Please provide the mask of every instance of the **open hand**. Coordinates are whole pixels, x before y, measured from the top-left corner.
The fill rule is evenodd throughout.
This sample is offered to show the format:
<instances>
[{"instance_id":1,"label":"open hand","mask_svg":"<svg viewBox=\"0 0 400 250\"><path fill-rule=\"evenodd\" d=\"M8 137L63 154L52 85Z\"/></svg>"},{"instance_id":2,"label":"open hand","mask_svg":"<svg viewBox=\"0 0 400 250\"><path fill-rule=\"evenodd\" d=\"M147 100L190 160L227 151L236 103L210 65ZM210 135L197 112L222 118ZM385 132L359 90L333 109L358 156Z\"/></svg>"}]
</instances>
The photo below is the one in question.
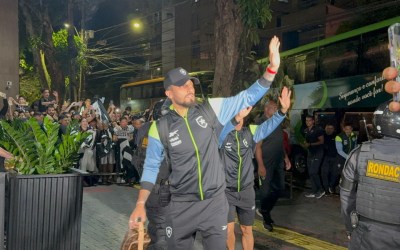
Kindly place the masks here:
<instances>
[{"instance_id":1,"label":"open hand","mask_svg":"<svg viewBox=\"0 0 400 250\"><path fill-rule=\"evenodd\" d=\"M277 72L280 65L280 55L279 51L280 43L279 39L275 36L271 39L269 46L269 68L273 71Z\"/></svg>"},{"instance_id":2,"label":"open hand","mask_svg":"<svg viewBox=\"0 0 400 250\"><path fill-rule=\"evenodd\" d=\"M290 107L291 101L291 92L287 87L283 87L281 94L281 96L279 98L280 103L281 107L281 111L284 113L286 113Z\"/></svg>"}]
</instances>

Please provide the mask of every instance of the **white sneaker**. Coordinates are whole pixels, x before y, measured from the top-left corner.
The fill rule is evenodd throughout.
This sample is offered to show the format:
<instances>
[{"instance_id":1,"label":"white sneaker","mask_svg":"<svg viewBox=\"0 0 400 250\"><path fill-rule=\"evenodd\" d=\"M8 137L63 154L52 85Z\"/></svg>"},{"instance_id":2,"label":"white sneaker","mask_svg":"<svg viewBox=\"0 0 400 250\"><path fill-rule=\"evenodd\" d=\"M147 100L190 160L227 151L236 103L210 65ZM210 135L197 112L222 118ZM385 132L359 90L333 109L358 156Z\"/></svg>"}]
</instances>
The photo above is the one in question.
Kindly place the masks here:
<instances>
[{"instance_id":1,"label":"white sneaker","mask_svg":"<svg viewBox=\"0 0 400 250\"><path fill-rule=\"evenodd\" d=\"M256 214L263 218L263 216L260 210L257 208L256 210Z\"/></svg>"},{"instance_id":2,"label":"white sneaker","mask_svg":"<svg viewBox=\"0 0 400 250\"><path fill-rule=\"evenodd\" d=\"M315 194L315 198L319 199L320 198L324 196L325 195L325 191L320 191L322 192L319 192Z\"/></svg>"},{"instance_id":3,"label":"white sneaker","mask_svg":"<svg viewBox=\"0 0 400 250\"><path fill-rule=\"evenodd\" d=\"M312 193L308 193L304 195L305 197L310 198L315 198L316 196L316 194Z\"/></svg>"}]
</instances>

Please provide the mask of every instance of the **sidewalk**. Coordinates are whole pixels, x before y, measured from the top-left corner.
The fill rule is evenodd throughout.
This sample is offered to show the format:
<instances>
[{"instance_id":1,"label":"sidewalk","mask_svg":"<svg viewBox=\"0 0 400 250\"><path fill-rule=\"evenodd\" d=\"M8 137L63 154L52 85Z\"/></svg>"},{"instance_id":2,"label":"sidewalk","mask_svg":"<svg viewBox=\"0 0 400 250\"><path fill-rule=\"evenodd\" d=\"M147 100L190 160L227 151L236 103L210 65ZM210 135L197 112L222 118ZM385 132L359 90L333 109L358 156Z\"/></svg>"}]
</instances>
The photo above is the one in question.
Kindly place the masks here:
<instances>
[{"instance_id":1,"label":"sidewalk","mask_svg":"<svg viewBox=\"0 0 400 250\"><path fill-rule=\"evenodd\" d=\"M303 197L302 192L297 190L292 200L285 199L281 200L272 212L272 216L277 225L272 233L269 232L262 228L262 224L260 217L256 216L257 220L254 226L255 244L255 249L345 249L338 246L346 246L344 230L340 216L340 202L338 196L332 197L324 197L320 199L308 199ZM104 186L88 187L84 188L83 204L81 248L83 250L91 249L96 250L118 250L128 226L128 219L138 195L138 190L134 188L125 186L112 185L110 186ZM241 237L238 225L236 228L237 249L241 249L239 241ZM197 238L194 249L202 249L201 240Z\"/></svg>"}]
</instances>

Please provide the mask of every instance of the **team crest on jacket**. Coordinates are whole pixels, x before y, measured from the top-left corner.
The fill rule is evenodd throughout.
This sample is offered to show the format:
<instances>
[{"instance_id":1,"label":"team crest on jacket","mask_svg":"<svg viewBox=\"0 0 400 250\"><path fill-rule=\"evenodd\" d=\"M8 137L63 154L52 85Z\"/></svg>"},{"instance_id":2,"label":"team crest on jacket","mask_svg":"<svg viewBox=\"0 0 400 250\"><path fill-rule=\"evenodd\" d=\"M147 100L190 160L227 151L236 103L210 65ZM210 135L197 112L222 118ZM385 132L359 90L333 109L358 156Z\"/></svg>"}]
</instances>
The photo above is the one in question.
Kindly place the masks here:
<instances>
[{"instance_id":1,"label":"team crest on jacket","mask_svg":"<svg viewBox=\"0 0 400 250\"><path fill-rule=\"evenodd\" d=\"M203 128L207 128L208 124L203 117L204 116L200 116L196 118L196 121L199 126Z\"/></svg>"},{"instance_id":2,"label":"team crest on jacket","mask_svg":"<svg viewBox=\"0 0 400 250\"><path fill-rule=\"evenodd\" d=\"M248 147L248 143L246 139L243 139L243 143L245 147Z\"/></svg>"},{"instance_id":3,"label":"team crest on jacket","mask_svg":"<svg viewBox=\"0 0 400 250\"><path fill-rule=\"evenodd\" d=\"M167 228L166 226L166 234L169 239L172 235L172 227L168 226Z\"/></svg>"}]
</instances>

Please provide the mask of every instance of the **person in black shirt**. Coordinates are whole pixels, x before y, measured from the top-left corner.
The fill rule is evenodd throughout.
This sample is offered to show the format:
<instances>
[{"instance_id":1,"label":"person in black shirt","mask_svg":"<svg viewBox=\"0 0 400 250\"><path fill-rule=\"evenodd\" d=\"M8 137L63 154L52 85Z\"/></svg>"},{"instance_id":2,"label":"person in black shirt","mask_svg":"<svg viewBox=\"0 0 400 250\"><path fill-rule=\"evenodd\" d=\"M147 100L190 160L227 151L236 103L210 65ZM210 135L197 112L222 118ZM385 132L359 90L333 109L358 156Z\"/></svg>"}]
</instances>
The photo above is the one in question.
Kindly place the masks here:
<instances>
[{"instance_id":1,"label":"person in black shirt","mask_svg":"<svg viewBox=\"0 0 400 250\"><path fill-rule=\"evenodd\" d=\"M312 187L312 192L305 195L305 197L310 198L320 198L326 194L322 187L320 178L319 173L323 157L324 131L320 128L315 126L315 121L313 116L308 115L306 118L306 125L307 127L304 131L306 142L302 145L308 150L307 161L308 172L310 179Z\"/></svg>"},{"instance_id":2,"label":"person in black shirt","mask_svg":"<svg viewBox=\"0 0 400 250\"><path fill-rule=\"evenodd\" d=\"M261 196L261 204L260 209L256 210L257 214L263 217L263 227L269 231L273 231L273 221L270 214L272 210L285 188L285 184L284 180L285 176L284 169L289 170L291 167L291 163L285 151L283 142L284 136L282 127L278 127L266 138L262 141L257 143L255 155L258 166L258 174L261 179L261 184L260 188ZM277 102L270 100L264 105L264 114L265 118L271 118L278 108Z\"/></svg>"},{"instance_id":3,"label":"person in black shirt","mask_svg":"<svg viewBox=\"0 0 400 250\"><path fill-rule=\"evenodd\" d=\"M42 92L42 96L38 104L38 111L42 113L46 112L48 106L52 105L55 106L58 102L58 94L55 90L53 93L53 94L55 97L55 99L50 96L50 90L48 89L42 89L41 94Z\"/></svg>"},{"instance_id":4,"label":"person in black shirt","mask_svg":"<svg viewBox=\"0 0 400 250\"><path fill-rule=\"evenodd\" d=\"M337 173L338 172L337 168L337 152L335 142L335 138L336 134L334 125L330 123L325 125L324 142L324 159L321 168L321 174L323 186L326 194L334 194L335 192Z\"/></svg>"}]
</instances>

